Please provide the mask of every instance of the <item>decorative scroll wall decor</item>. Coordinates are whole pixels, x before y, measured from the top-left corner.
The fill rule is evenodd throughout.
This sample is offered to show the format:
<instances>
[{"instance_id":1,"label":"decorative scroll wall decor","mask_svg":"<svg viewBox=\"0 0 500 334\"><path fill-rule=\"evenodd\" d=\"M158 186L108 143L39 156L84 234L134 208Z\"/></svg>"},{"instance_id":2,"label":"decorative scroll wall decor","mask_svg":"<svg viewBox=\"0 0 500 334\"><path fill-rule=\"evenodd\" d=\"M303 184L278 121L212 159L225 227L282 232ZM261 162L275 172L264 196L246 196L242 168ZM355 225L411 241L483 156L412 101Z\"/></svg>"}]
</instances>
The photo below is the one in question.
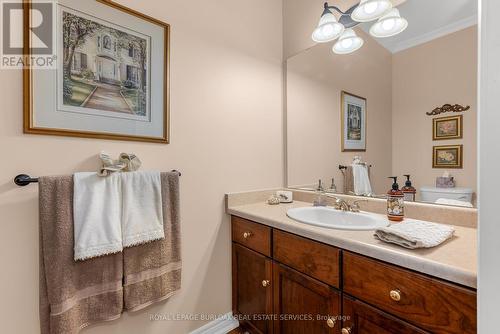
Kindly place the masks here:
<instances>
[{"instance_id":1,"label":"decorative scroll wall decor","mask_svg":"<svg viewBox=\"0 0 500 334\"><path fill-rule=\"evenodd\" d=\"M433 110L430 112L426 112L426 114L430 116L434 115L438 115L443 113L452 112L461 112L466 111L470 109L470 105L465 107L461 105L457 104L453 105L449 104L445 104L441 107L438 107Z\"/></svg>"}]
</instances>

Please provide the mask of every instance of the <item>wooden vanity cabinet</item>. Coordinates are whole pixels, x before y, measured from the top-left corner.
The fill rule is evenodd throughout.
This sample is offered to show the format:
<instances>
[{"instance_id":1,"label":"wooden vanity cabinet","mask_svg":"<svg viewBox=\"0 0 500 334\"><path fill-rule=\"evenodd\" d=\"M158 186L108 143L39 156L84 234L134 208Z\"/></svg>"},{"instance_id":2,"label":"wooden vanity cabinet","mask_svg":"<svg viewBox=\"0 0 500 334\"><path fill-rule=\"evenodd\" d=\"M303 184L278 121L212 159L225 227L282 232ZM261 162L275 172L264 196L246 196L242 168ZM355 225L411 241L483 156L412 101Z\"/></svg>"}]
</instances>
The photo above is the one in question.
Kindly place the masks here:
<instances>
[{"instance_id":1,"label":"wooden vanity cabinet","mask_svg":"<svg viewBox=\"0 0 500 334\"><path fill-rule=\"evenodd\" d=\"M272 279L272 261L263 255L249 249L233 242L232 249L232 264L233 288L232 292L233 304L233 314L239 316L241 327L247 329L252 333L261 334L269 334L273 333L273 319L269 317L273 312L273 296L271 283Z\"/></svg>"},{"instance_id":2,"label":"wooden vanity cabinet","mask_svg":"<svg viewBox=\"0 0 500 334\"><path fill-rule=\"evenodd\" d=\"M476 315L476 291L374 259L347 251L293 234L237 217L232 217L233 259L233 313L244 317L240 323L243 329L253 334L425 334L429 333L444 334L469 334L477 332Z\"/></svg>"},{"instance_id":3,"label":"wooden vanity cabinet","mask_svg":"<svg viewBox=\"0 0 500 334\"><path fill-rule=\"evenodd\" d=\"M342 327L344 330L344 334L429 334L429 333L388 314L378 309L346 295L344 295L343 302L343 319Z\"/></svg>"},{"instance_id":4,"label":"wooden vanity cabinet","mask_svg":"<svg viewBox=\"0 0 500 334\"><path fill-rule=\"evenodd\" d=\"M340 329L341 323L339 316L341 313L341 295L339 291L333 288L328 285L279 263L274 263L273 267L274 281L274 311L277 315L274 325L274 333L291 334L309 334L314 333L323 334L340 334Z\"/></svg>"}]
</instances>

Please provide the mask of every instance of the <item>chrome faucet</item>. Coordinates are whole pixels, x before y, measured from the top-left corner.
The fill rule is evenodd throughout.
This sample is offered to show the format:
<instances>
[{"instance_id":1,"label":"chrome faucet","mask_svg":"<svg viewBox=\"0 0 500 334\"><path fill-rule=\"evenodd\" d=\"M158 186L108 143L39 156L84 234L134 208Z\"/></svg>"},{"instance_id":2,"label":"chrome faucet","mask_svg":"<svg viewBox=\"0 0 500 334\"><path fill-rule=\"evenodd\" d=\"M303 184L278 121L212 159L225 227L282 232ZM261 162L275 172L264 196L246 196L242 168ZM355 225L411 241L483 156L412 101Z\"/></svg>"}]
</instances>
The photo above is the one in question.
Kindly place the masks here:
<instances>
[{"instance_id":1,"label":"chrome faucet","mask_svg":"<svg viewBox=\"0 0 500 334\"><path fill-rule=\"evenodd\" d=\"M342 199L338 198L336 198L335 201L335 206L334 204L335 209L345 211L350 211L351 209L351 207L348 202Z\"/></svg>"},{"instance_id":2,"label":"chrome faucet","mask_svg":"<svg viewBox=\"0 0 500 334\"><path fill-rule=\"evenodd\" d=\"M360 212L360 207L358 203L361 202L366 202L369 200L365 199L361 199L363 200L357 200L350 204L350 211L353 212Z\"/></svg>"},{"instance_id":3,"label":"chrome faucet","mask_svg":"<svg viewBox=\"0 0 500 334\"><path fill-rule=\"evenodd\" d=\"M366 199L358 200L356 200L351 203L343 199L336 197L337 196L326 195L326 196L334 199L335 201L334 208L338 210L354 212L360 212L360 207L358 203L361 202L367 201Z\"/></svg>"}]
</instances>

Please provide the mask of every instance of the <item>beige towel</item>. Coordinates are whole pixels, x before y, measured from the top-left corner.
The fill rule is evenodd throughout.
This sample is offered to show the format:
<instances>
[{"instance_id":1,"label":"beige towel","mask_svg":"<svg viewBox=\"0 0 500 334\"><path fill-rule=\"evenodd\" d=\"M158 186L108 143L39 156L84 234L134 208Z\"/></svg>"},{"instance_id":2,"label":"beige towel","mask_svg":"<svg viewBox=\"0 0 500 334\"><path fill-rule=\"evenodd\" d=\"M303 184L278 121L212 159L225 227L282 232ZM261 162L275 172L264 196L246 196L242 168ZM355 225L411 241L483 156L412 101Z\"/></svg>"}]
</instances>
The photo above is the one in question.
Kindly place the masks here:
<instances>
[{"instance_id":1,"label":"beige towel","mask_svg":"<svg viewBox=\"0 0 500 334\"><path fill-rule=\"evenodd\" d=\"M123 291L122 287L123 265L123 257L122 253L96 258L90 260L75 262L73 256L74 235L73 230L73 176L63 176L59 177L39 177L40 221L40 310L41 334L69 334L78 333L80 329L96 322L119 318L123 308Z\"/></svg>"},{"instance_id":2,"label":"beige towel","mask_svg":"<svg viewBox=\"0 0 500 334\"><path fill-rule=\"evenodd\" d=\"M127 248L123 249L124 259L124 281L125 309L135 311L167 298L174 294L181 286L181 270L179 204L179 176L177 172L161 173L162 191L162 203L165 239L156 241L136 247Z\"/></svg>"},{"instance_id":3,"label":"beige towel","mask_svg":"<svg viewBox=\"0 0 500 334\"><path fill-rule=\"evenodd\" d=\"M181 271L179 209L179 182L177 173L162 173L162 204L165 233L165 239L130 248L121 253L75 262L73 258L74 235L73 230L73 180L71 176L51 177L39 177L40 201L40 316L41 334L76 334L83 328L94 323L119 318L124 308L131 310L137 310L169 297L180 288Z\"/></svg>"}]
</instances>

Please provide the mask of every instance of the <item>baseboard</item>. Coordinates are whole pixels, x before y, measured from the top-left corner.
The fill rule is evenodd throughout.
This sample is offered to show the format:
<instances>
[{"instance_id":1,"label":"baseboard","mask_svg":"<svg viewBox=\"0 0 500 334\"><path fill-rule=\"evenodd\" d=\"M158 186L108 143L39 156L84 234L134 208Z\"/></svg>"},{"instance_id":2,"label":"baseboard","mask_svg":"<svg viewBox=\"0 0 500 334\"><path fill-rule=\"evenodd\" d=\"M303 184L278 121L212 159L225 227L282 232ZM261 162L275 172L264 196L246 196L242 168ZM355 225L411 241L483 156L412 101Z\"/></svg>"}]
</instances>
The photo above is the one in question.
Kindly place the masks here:
<instances>
[{"instance_id":1,"label":"baseboard","mask_svg":"<svg viewBox=\"0 0 500 334\"><path fill-rule=\"evenodd\" d=\"M238 327L239 325L238 321L232 317L232 312L229 312L220 318L208 323L201 327L191 332L190 334L226 334L232 330Z\"/></svg>"}]
</instances>

